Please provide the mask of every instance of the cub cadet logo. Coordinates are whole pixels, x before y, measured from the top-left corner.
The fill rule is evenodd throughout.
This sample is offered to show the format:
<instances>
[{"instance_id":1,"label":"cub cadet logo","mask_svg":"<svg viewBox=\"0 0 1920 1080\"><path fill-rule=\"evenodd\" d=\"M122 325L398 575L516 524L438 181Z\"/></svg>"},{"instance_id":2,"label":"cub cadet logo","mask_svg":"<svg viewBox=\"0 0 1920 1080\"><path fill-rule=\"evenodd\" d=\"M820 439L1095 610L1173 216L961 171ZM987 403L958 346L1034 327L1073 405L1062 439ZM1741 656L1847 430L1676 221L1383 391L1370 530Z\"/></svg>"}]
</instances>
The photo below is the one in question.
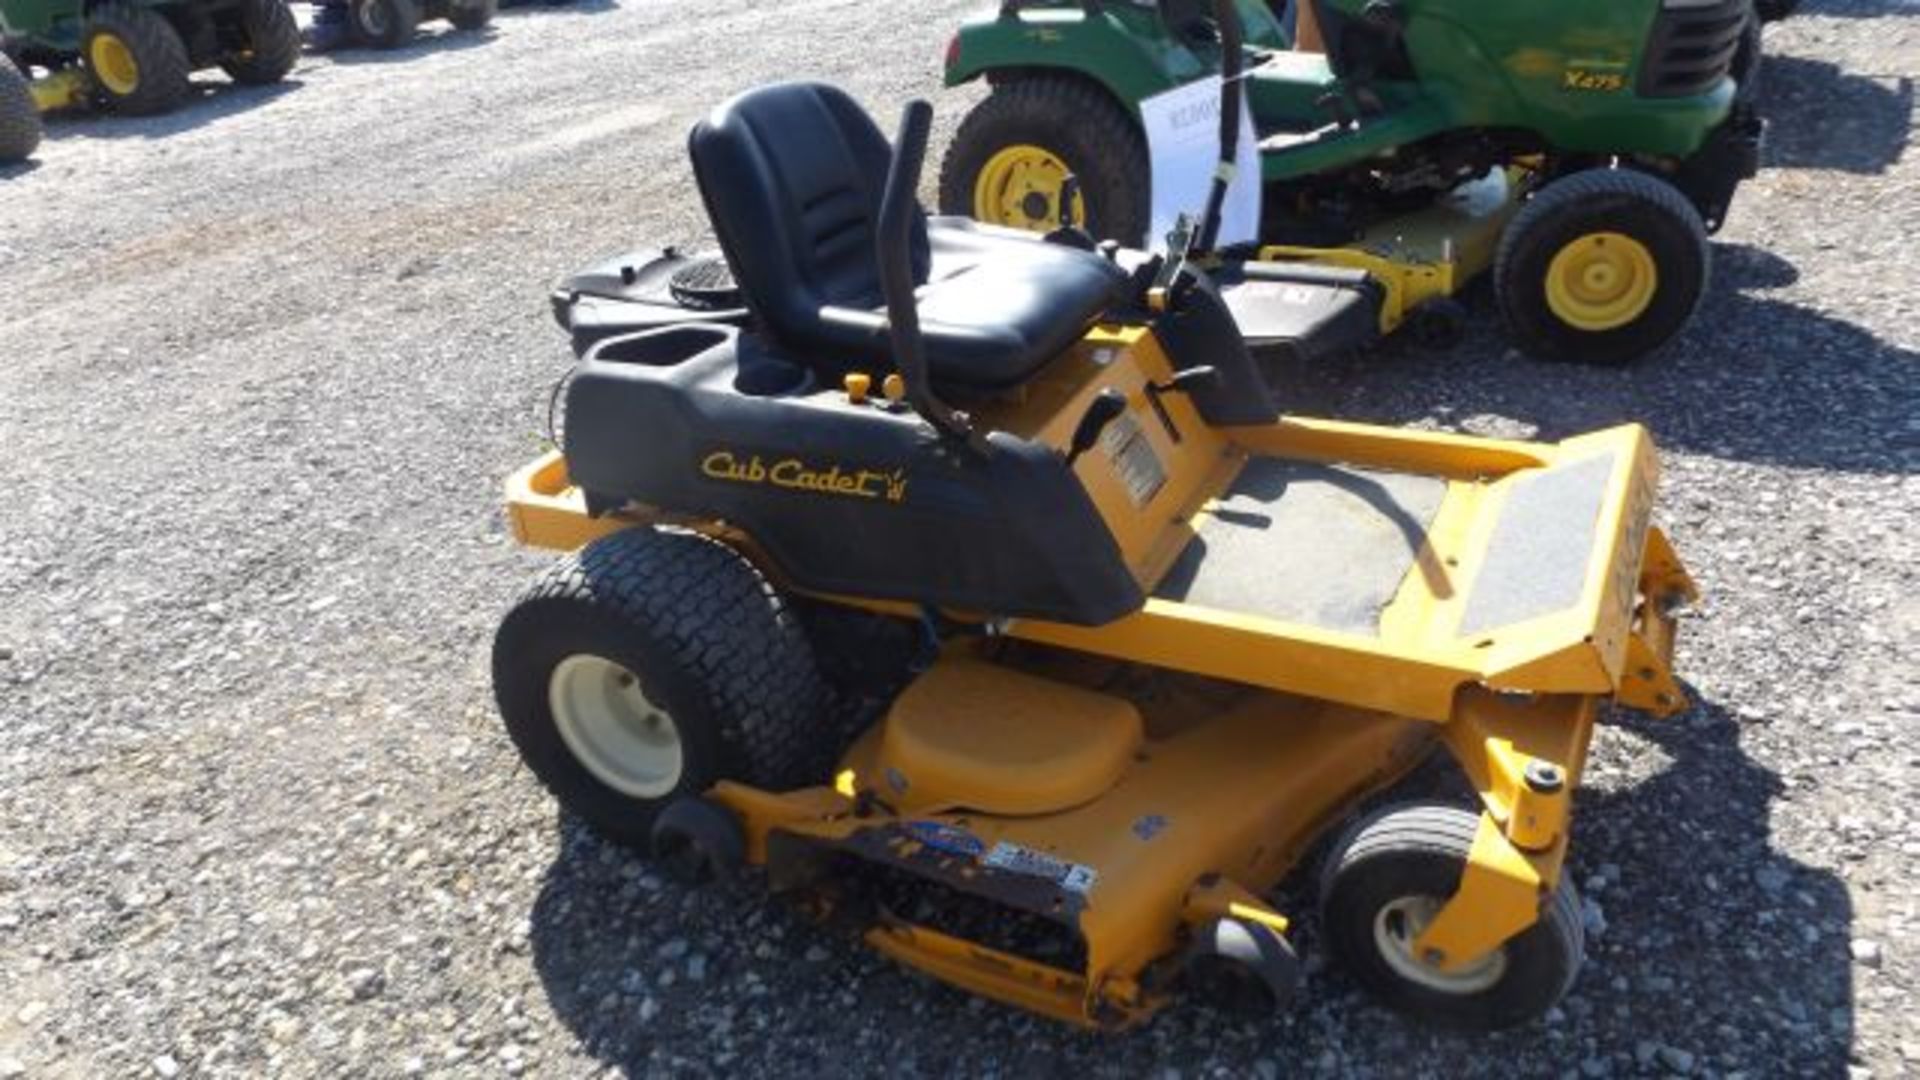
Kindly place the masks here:
<instances>
[{"instance_id":1,"label":"cub cadet logo","mask_svg":"<svg viewBox=\"0 0 1920 1080\"><path fill-rule=\"evenodd\" d=\"M1563 90L1582 92L1600 92L1607 93L1623 91L1626 87L1625 75L1618 71L1598 71L1580 67L1569 67L1563 73Z\"/></svg>"},{"instance_id":2,"label":"cub cadet logo","mask_svg":"<svg viewBox=\"0 0 1920 1080\"><path fill-rule=\"evenodd\" d=\"M830 465L823 469L796 458L781 459L768 464L757 454L743 458L731 451L721 450L710 454L702 461L701 472L710 478L744 484L766 484L785 489L856 498L879 499L894 503L904 502L908 482L903 468L887 472Z\"/></svg>"}]
</instances>

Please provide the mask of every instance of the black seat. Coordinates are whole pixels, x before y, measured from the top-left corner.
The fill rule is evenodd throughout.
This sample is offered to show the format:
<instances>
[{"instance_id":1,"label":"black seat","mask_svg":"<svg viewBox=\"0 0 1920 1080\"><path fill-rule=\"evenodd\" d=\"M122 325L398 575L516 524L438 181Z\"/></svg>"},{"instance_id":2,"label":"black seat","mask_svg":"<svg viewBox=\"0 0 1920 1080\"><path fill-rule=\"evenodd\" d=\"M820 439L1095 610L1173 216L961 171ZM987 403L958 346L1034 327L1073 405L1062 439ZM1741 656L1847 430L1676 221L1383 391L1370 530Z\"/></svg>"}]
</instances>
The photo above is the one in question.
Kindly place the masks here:
<instances>
[{"instance_id":1,"label":"black seat","mask_svg":"<svg viewBox=\"0 0 1920 1080\"><path fill-rule=\"evenodd\" d=\"M698 184L717 235L750 308L772 336L835 381L848 369L891 370L874 231L892 152L880 130L850 97L830 85L791 82L758 89L729 101L693 129L689 144ZM930 228L922 214L914 231L913 264L928 366L934 381L944 387L993 391L1019 384L1072 344L1121 295L1128 276L1098 254L992 231Z\"/></svg>"}]
</instances>

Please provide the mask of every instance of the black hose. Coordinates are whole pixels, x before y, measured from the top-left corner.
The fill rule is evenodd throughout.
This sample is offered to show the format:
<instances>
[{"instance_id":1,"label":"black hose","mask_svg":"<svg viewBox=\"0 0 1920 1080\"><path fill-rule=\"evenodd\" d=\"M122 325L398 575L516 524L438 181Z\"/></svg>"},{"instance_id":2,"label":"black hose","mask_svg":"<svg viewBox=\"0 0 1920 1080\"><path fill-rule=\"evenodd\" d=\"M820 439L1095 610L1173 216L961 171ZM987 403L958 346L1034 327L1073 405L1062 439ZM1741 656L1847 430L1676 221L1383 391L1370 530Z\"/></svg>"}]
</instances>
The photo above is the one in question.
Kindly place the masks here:
<instances>
[{"instance_id":1,"label":"black hose","mask_svg":"<svg viewBox=\"0 0 1920 1080\"><path fill-rule=\"evenodd\" d=\"M1213 0L1222 56L1222 92L1220 112L1220 154L1198 242L1198 252L1209 253L1215 249L1221 227L1226 199L1237 161L1244 98L1241 82L1244 71L1244 29L1234 0Z\"/></svg>"}]
</instances>

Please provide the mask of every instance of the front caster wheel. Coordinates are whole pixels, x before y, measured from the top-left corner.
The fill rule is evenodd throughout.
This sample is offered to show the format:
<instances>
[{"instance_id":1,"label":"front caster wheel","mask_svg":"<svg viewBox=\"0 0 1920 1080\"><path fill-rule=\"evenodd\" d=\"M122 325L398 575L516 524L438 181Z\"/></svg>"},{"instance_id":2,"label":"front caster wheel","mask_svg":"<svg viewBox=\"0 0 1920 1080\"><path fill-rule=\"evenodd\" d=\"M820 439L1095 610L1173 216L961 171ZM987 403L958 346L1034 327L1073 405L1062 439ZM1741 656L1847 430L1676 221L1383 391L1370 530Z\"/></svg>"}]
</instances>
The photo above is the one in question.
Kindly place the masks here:
<instances>
[{"instance_id":1,"label":"front caster wheel","mask_svg":"<svg viewBox=\"0 0 1920 1080\"><path fill-rule=\"evenodd\" d=\"M655 820L651 835L653 856L672 877L686 885L703 885L732 874L746 861L746 837L738 819L724 808L704 799L681 799L667 806Z\"/></svg>"},{"instance_id":2,"label":"front caster wheel","mask_svg":"<svg viewBox=\"0 0 1920 1080\"><path fill-rule=\"evenodd\" d=\"M506 729L529 768L568 809L615 842L651 851L656 821L680 800L694 800L722 778L783 791L827 777L839 748L825 690L798 618L754 566L732 548L699 534L635 527L597 541L556 565L524 594L497 631L493 658L495 691Z\"/></svg>"},{"instance_id":3,"label":"front caster wheel","mask_svg":"<svg viewBox=\"0 0 1920 1080\"><path fill-rule=\"evenodd\" d=\"M1407 329L1415 343L1422 348L1439 352L1451 351L1463 343L1468 333L1470 315L1464 304L1450 297L1437 297L1419 305L1410 315Z\"/></svg>"},{"instance_id":4,"label":"front caster wheel","mask_svg":"<svg viewBox=\"0 0 1920 1080\"><path fill-rule=\"evenodd\" d=\"M1392 807L1362 820L1342 838L1329 860L1321 888L1322 922L1331 952L1351 976L1381 1002L1415 1018L1452 1028L1488 1030L1520 1025L1546 1013L1570 988L1583 961L1584 937L1578 897L1566 878L1545 902L1538 921L1494 951L1455 971L1444 971L1419 956L1411 945L1457 889L1479 824L1478 814L1451 806L1420 804Z\"/></svg>"},{"instance_id":5,"label":"front caster wheel","mask_svg":"<svg viewBox=\"0 0 1920 1080\"><path fill-rule=\"evenodd\" d=\"M1294 996L1301 978L1301 965L1295 950L1281 933L1255 920L1229 917L1215 920L1199 928L1190 942L1182 970L1190 993L1224 1010L1247 1016L1270 1016L1286 1008Z\"/></svg>"}]
</instances>

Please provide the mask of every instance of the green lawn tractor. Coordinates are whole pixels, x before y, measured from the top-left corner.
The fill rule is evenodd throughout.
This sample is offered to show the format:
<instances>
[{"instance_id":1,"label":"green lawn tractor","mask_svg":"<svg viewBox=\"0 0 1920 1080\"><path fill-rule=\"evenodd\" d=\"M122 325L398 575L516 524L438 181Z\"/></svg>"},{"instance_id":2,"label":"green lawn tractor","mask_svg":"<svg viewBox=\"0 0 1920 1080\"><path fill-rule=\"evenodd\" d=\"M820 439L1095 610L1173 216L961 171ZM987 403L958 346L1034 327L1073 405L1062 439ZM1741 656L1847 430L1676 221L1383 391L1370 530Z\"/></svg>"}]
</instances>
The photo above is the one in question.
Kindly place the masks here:
<instances>
[{"instance_id":1,"label":"green lawn tractor","mask_svg":"<svg viewBox=\"0 0 1920 1080\"><path fill-rule=\"evenodd\" d=\"M0 166L26 160L33 154L42 137L42 127L37 104L26 77L10 63L0 62Z\"/></svg>"},{"instance_id":2,"label":"green lawn tractor","mask_svg":"<svg viewBox=\"0 0 1920 1080\"><path fill-rule=\"evenodd\" d=\"M397 48L411 41L421 23L445 18L456 30L471 32L487 28L497 12L498 0L315 0L315 17L311 42L316 49L323 50L344 46L384 49Z\"/></svg>"},{"instance_id":3,"label":"green lawn tractor","mask_svg":"<svg viewBox=\"0 0 1920 1080\"><path fill-rule=\"evenodd\" d=\"M1704 290L1710 258L1707 236L1721 224L1738 183L1755 173L1764 126L1740 91L1737 64L1757 57L1751 0L1572 0L1553 4L1456 0L1302 0L1299 48L1264 4L1237 3L1243 34L1229 34L1204 4L1174 0L1008 0L965 23L948 49L945 76L950 86L985 78L993 89L962 123L942 165L940 209L998 224L1044 229L1056 226L1064 199L1092 233L1139 244L1151 218L1150 158L1139 112L1143 100L1226 68L1241 68L1259 146L1264 199L1256 258L1314 262L1366 273L1378 292L1379 334L1410 323L1451 338L1463 317L1453 295L1488 270L1513 342L1534 357L1602 363L1628 362L1660 346L1686 325ZM1222 40L1236 35L1243 44L1224 66Z\"/></svg>"},{"instance_id":4,"label":"green lawn tractor","mask_svg":"<svg viewBox=\"0 0 1920 1080\"><path fill-rule=\"evenodd\" d=\"M32 84L41 110L91 102L128 115L163 113L181 104L191 93L190 73L217 66L237 82L252 85L276 84L291 71L300 51L299 27L284 0L0 0L0 42L11 62L26 74L42 68L47 73Z\"/></svg>"}]
</instances>

